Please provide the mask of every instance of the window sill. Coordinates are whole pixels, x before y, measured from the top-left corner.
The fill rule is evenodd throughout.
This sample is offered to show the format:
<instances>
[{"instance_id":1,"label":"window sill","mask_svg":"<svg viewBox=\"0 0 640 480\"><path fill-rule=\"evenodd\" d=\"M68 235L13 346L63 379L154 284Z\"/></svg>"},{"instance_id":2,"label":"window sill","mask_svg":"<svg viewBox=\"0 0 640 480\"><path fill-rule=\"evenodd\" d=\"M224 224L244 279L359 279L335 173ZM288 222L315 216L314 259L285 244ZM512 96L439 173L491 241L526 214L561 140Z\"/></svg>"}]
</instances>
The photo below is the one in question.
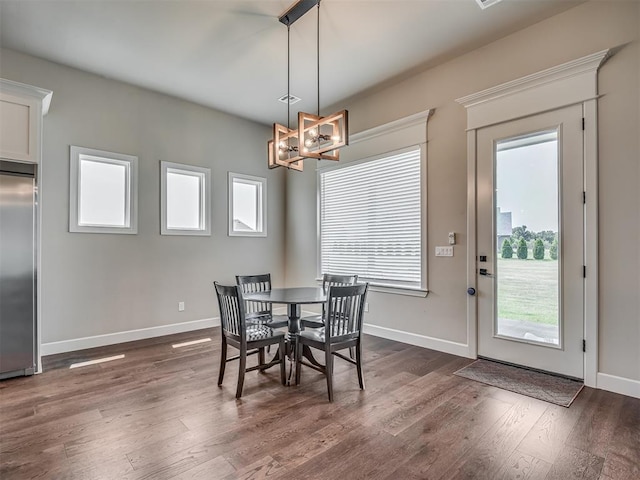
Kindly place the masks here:
<instances>
[{"instance_id":1,"label":"window sill","mask_svg":"<svg viewBox=\"0 0 640 480\"><path fill-rule=\"evenodd\" d=\"M370 287L369 290L372 291L391 294L418 297L425 298L428 296L429 290L427 289L409 288L411 287L392 286L383 284L377 284L372 282L368 282ZM315 278L319 285L322 285L322 278Z\"/></svg>"},{"instance_id":2,"label":"window sill","mask_svg":"<svg viewBox=\"0 0 640 480\"><path fill-rule=\"evenodd\" d=\"M370 290L372 291L392 294L409 296L427 298L429 290L425 289L419 289L403 287L391 286L370 283Z\"/></svg>"}]
</instances>

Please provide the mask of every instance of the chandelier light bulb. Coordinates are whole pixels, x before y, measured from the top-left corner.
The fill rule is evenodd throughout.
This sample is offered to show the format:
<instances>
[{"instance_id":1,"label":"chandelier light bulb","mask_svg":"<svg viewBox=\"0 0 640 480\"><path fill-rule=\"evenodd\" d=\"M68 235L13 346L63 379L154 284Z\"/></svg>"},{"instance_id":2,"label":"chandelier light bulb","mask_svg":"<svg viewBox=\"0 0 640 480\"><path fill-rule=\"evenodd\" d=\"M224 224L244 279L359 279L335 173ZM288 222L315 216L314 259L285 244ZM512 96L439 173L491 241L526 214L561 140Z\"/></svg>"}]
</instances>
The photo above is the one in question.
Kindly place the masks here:
<instances>
[{"instance_id":1,"label":"chandelier light bulb","mask_svg":"<svg viewBox=\"0 0 640 480\"><path fill-rule=\"evenodd\" d=\"M310 136L313 137L317 137L317 130L315 129L310 129L309 132Z\"/></svg>"},{"instance_id":2,"label":"chandelier light bulb","mask_svg":"<svg viewBox=\"0 0 640 480\"><path fill-rule=\"evenodd\" d=\"M313 140L309 138L305 140L305 146L307 147L311 147L313 143Z\"/></svg>"}]
</instances>

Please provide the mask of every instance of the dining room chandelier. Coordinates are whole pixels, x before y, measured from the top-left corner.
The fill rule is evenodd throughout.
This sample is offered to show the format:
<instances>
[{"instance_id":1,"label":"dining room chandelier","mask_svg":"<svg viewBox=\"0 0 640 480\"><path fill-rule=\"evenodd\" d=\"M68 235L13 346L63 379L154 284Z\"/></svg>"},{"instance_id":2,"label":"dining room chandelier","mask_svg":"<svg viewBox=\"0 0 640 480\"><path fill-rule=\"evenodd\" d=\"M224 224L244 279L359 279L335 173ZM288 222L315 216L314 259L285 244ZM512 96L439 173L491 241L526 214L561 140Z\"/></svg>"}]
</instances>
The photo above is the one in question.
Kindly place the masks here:
<instances>
[{"instance_id":1,"label":"dining room chandelier","mask_svg":"<svg viewBox=\"0 0 640 480\"><path fill-rule=\"evenodd\" d=\"M339 161L339 149L348 144L348 110L342 110L328 116L320 116L320 0L299 0L279 17L279 21L287 26L287 93L286 97L287 109L287 126L274 122L273 129L273 138L268 141L268 168L284 167L299 171L303 171L303 160L308 158L320 160ZM317 6L317 43L316 47L317 71L317 114L298 112L298 119L297 128L293 129L290 125L290 106L292 98L290 92L290 28L293 23L309 11L313 6Z\"/></svg>"}]
</instances>

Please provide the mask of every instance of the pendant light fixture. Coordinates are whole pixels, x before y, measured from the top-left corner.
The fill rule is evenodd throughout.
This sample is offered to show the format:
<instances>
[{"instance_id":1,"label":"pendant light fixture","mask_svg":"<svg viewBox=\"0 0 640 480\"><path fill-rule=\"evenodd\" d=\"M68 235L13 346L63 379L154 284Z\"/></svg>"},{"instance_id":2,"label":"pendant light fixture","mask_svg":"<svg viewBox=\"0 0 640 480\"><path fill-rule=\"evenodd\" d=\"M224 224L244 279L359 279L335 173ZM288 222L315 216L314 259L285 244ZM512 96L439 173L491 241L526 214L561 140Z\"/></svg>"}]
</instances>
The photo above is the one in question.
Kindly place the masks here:
<instances>
[{"instance_id":1,"label":"pendant light fixture","mask_svg":"<svg viewBox=\"0 0 640 480\"><path fill-rule=\"evenodd\" d=\"M273 128L273 139L268 142L268 165L270 169L282 166L299 171L303 171L303 159L308 158L323 160L339 160L339 148L348 145L348 113L346 109L325 117L320 116L320 0L300 0L279 17L279 21L287 26L287 127L275 122ZM298 112L298 125L296 129L290 128L290 105L291 101L290 86L290 26L317 4L317 111L315 115L303 112Z\"/></svg>"}]
</instances>

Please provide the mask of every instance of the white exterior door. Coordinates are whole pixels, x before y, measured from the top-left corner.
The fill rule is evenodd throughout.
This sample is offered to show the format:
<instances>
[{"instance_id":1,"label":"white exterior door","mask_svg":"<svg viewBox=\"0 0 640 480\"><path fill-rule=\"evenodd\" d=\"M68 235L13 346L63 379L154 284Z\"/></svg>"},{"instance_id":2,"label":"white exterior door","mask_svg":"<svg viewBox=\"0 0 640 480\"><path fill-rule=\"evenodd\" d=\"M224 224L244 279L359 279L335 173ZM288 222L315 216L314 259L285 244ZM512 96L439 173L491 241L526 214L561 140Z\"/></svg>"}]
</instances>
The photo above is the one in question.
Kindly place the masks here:
<instances>
[{"instance_id":1,"label":"white exterior door","mask_svg":"<svg viewBox=\"0 0 640 480\"><path fill-rule=\"evenodd\" d=\"M478 355L485 357L577 378L584 378L584 245L585 231L582 105L576 105L479 129L477 133L477 231Z\"/></svg>"}]
</instances>

